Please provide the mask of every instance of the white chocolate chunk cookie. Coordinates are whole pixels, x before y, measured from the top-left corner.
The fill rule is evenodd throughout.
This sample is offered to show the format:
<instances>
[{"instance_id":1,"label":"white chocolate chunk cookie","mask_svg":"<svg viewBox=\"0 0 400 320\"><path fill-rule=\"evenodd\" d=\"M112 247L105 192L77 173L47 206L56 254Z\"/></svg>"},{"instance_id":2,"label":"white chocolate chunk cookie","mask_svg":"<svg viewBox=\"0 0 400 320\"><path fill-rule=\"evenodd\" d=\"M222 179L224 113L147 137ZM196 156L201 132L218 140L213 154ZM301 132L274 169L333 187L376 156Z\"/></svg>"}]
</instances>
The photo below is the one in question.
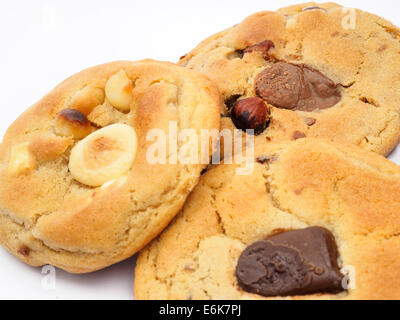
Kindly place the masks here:
<instances>
[{"instance_id":1,"label":"white chocolate chunk cookie","mask_svg":"<svg viewBox=\"0 0 400 320\"><path fill-rule=\"evenodd\" d=\"M333 3L305 3L281 9L276 12L266 11L252 15L233 27L209 37L181 59L179 64L204 73L217 85L226 104L221 110L223 129L254 129L256 134L255 143L287 141L304 137L327 138L341 142L354 144L383 155L388 155L399 142L400 134L400 30L389 22L377 16L355 9L344 8Z\"/></svg>"},{"instance_id":2,"label":"white chocolate chunk cookie","mask_svg":"<svg viewBox=\"0 0 400 320\"><path fill-rule=\"evenodd\" d=\"M347 299L400 299L400 167L379 155L352 145L344 145L325 140L308 138L290 142L264 144L256 147L253 173L249 175L236 175L237 165L222 165L212 168L204 175L186 202L184 208L172 224L140 254L135 271L135 299Z\"/></svg>"},{"instance_id":3,"label":"white chocolate chunk cookie","mask_svg":"<svg viewBox=\"0 0 400 320\"><path fill-rule=\"evenodd\" d=\"M7 131L0 148L0 242L7 250L26 263L35 266L50 264L74 273L83 273L98 270L132 256L161 232L181 209L186 198L197 183L200 175L206 164L187 164L167 159L172 153L167 145L166 162L148 161L148 151L156 143L147 136L153 129L168 135L172 122L177 130L192 129L197 135L203 130L220 130L220 96L214 85L202 74L168 63L146 60L137 62L120 61L102 65L85 70L67 79L17 119ZM175 152L179 154L185 143L177 140ZM211 156L213 147L210 137L209 152Z\"/></svg>"}]
</instances>

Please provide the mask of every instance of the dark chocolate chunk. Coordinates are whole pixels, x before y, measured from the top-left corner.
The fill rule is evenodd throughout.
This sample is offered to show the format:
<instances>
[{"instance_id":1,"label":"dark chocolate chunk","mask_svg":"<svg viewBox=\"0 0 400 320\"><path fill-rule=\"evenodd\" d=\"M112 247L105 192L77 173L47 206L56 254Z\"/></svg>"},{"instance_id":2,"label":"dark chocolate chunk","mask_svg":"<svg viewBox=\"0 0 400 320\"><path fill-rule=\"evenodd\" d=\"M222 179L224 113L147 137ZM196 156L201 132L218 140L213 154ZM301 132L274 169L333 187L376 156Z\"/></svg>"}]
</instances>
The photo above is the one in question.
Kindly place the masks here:
<instances>
[{"instance_id":1,"label":"dark chocolate chunk","mask_svg":"<svg viewBox=\"0 0 400 320\"><path fill-rule=\"evenodd\" d=\"M311 227L306 229L285 232L277 234L249 246L242 254L238 262L236 273L239 285L246 291L267 297L278 296L290 296L320 293L328 293L335 294L343 291L342 282L344 276L340 272L337 261L337 248L334 237L331 232L324 228L318 227Z\"/></svg>"},{"instance_id":2,"label":"dark chocolate chunk","mask_svg":"<svg viewBox=\"0 0 400 320\"><path fill-rule=\"evenodd\" d=\"M329 108L338 103L341 99L341 94L338 87L334 82L318 71L303 65L296 65L283 62L279 62L261 72L257 77L255 83L256 94L270 104L280 108L290 109L304 111L312 111Z\"/></svg>"}]
</instances>

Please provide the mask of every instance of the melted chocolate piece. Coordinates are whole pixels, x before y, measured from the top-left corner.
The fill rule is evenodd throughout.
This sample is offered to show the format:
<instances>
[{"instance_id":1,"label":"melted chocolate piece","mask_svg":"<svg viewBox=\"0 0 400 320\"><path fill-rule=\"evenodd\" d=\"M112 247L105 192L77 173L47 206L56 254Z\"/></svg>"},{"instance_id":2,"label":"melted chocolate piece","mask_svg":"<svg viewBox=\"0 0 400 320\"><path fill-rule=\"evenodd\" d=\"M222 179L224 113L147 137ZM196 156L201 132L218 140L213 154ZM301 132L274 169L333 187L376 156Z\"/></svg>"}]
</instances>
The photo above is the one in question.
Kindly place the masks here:
<instances>
[{"instance_id":1,"label":"melted chocolate piece","mask_svg":"<svg viewBox=\"0 0 400 320\"><path fill-rule=\"evenodd\" d=\"M336 84L331 80L318 71L302 65L296 65L283 62L279 62L271 67L266 69L259 74L256 79L255 84L256 94L270 104L281 108L305 111L312 111L329 108L338 103L341 99L341 94Z\"/></svg>"},{"instance_id":2,"label":"melted chocolate piece","mask_svg":"<svg viewBox=\"0 0 400 320\"><path fill-rule=\"evenodd\" d=\"M267 40L260 43L253 45L249 47L244 50L244 54L253 52L258 51L256 52L261 52L262 55L265 60L270 60L269 50L272 48L275 48L275 46L273 42L269 40Z\"/></svg>"},{"instance_id":3,"label":"melted chocolate piece","mask_svg":"<svg viewBox=\"0 0 400 320\"><path fill-rule=\"evenodd\" d=\"M254 293L267 297L276 296L285 296L304 295L318 293L338 293L344 290L342 286L343 276L340 272L337 262L337 247L332 233L326 229L319 227L312 227L306 229L284 232L255 243L249 246L242 254L238 262L236 273L239 285L247 292Z\"/></svg>"}]
</instances>

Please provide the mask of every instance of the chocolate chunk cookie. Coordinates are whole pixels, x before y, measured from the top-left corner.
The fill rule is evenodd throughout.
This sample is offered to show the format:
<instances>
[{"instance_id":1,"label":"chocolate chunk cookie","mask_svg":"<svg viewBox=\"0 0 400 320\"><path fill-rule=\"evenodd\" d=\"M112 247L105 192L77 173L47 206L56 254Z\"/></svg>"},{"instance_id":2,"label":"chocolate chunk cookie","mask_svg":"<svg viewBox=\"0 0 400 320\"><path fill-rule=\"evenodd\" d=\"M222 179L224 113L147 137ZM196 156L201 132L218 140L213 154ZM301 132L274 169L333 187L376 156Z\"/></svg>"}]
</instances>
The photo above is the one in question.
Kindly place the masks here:
<instances>
[{"instance_id":1,"label":"chocolate chunk cookie","mask_svg":"<svg viewBox=\"0 0 400 320\"><path fill-rule=\"evenodd\" d=\"M256 146L253 172L249 175L236 175L237 165L221 165L213 168L203 175L198 185L188 199L182 212L166 231L140 253L135 273L135 298L141 299L400 299L400 198L400 167L381 156L352 145L343 145L323 139L308 138L289 142L261 144Z\"/></svg>"},{"instance_id":2,"label":"chocolate chunk cookie","mask_svg":"<svg viewBox=\"0 0 400 320\"><path fill-rule=\"evenodd\" d=\"M332 3L321 4L308 3L289 7L273 12L267 11L254 14L235 26L210 37L181 59L179 64L204 73L217 84L225 102L222 112L222 126L227 129L254 130L256 143L275 141L294 140L297 136L327 138L342 142L354 144L383 155L388 155L398 143L400 135L400 74L400 30L387 21L374 15L358 10L350 10ZM249 103L256 96L265 102L266 111L260 112L259 104ZM235 109L237 103L246 114L242 114ZM257 126L254 125L253 119L257 119ZM254 118L246 117L253 113Z\"/></svg>"},{"instance_id":3,"label":"chocolate chunk cookie","mask_svg":"<svg viewBox=\"0 0 400 320\"><path fill-rule=\"evenodd\" d=\"M202 130L218 130L220 126L220 97L214 85L202 74L168 63L145 60L138 62L114 62L85 70L67 79L17 119L8 130L0 147L0 243L19 259L33 266L51 264L70 272L81 273L97 270L130 257L158 235L180 210L187 196L197 183L201 172L207 165L169 161L165 164L150 162L147 153L155 142L147 137L152 128L168 133L170 123L175 123L178 130L190 128L198 132ZM184 143L178 142L176 152L181 152Z\"/></svg>"}]
</instances>

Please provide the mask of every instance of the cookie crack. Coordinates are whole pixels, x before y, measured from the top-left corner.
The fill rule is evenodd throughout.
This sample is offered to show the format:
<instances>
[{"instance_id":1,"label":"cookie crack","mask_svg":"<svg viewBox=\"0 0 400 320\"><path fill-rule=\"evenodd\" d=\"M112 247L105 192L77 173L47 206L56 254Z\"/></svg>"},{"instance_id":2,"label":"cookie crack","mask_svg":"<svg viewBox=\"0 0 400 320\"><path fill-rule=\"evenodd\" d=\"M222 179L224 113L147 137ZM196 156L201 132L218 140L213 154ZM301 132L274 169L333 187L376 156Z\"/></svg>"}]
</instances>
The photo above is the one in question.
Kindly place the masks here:
<instances>
[{"instance_id":1,"label":"cookie crack","mask_svg":"<svg viewBox=\"0 0 400 320\"><path fill-rule=\"evenodd\" d=\"M360 141L358 145L362 145L364 141L368 144L371 145L375 145L377 144L372 141L371 142L371 138L376 138L380 139L384 132L388 130L389 126L390 126L391 120L386 120L388 121L385 121L383 128L380 129L377 133L367 136L366 136Z\"/></svg>"},{"instance_id":2,"label":"cookie crack","mask_svg":"<svg viewBox=\"0 0 400 320\"><path fill-rule=\"evenodd\" d=\"M227 235L226 229L221 215L218 210L216 202L216 194L217 190L211 188L212 190L211 200L211 204L214 210L217 220L218 223L221 229L221 232L225 235Z\"/></svg>"},{"instance_id":3,"label":"cookie crack","mask_svg":"<svg viewBox=\"0 0 400 320\"><path fill-rule=\"evenodd\" d=\"M335 151L342 155L349 162L356 167L363 170L367 169L372 171L380 175L383 175L388 178L392 179L397 176L399 180L400 179L400 175L394 171L386 172L369 164L365 162L359 161L356 159L351 158L347 153L342 151L335 147Z\"/></svg>"},{"instance_id":4,"label":"cookie crack","mask_svg":"<svg viewBox=\"0 0 400 320\"><path fill-rule=\"evenodd\" d=\"M377 26L384 30L387 33L394 39L398 41L400 44L400 30L393 26L393 27L385 25L385 24L379 22L375 22Z\"/></svg>"},{"instance_id":5,"label":"cookie crack","mask_svg":"<svg viewBox=\"0 0 400 320\"><path fill-rule=\"evenodd\" d=\"M276 197L274 194L272 183L273 179L271 173L270 175L271 168L271 164L264 164L265 169L263 173L264 182L265 184L266 194L271 203L274 208L280 212L285 214L290 215L295 218L300 222L307 226L310 226L310 223L304 220L297 215L288 208L284 208L282 204Z\"/></svg>"},{"instance_id":6,"label":"cookie crack","mask_svg":"<svg viewBox=\"0 0 400 320\"><path fill-rule=\"evenodd\" d=\"M167 296L169 299L171 292L172 284L170 280L176 276L177 270L175 270L167 277L160 277L157 271L158 267L157 263L157 259L159 254L159 250L158 246L159 242L159 238L157 238L154 245L156 245L157 251L153 258L152 265L155 271L155 280L160 283L158 284L164 285L167 292ZM149 260L149 257L150 249L147 253L147 260Z\"/></svg>"},{"instance_id":7,"label":"cookie crack","mask_svg":"<svg viewBox=\"0 0 400 320\"><path fill-rule=\"evenodd\" d=\"M2 209L1 214L1 216L5 217L13 224L30 233L33 238L33 240L37 242L42 246L48 250L54 253L58 253L77 254L84 256L87 256L95 254L103 254L107 253L105 251L101 251L91 252L80 250L69 250L60 248L56 248L51 246L41 239L37 237L34 236L32 232L31 233L32 228L27 226L24 222L16 220L14 216L10 214L5 213Z\"/></svg>"},{"instance_id":8,"label":"cookie crack","mask_svg":"<svg viewBox=\"0 0 400 320\"><path fill-rule=\"evenodd\" d=\"M362 97L358 99L363 103L368 104L377 108L380 108L381 107L374 99L365 97L366 96L362 96Z\"/></svg>"}]
</instances>

